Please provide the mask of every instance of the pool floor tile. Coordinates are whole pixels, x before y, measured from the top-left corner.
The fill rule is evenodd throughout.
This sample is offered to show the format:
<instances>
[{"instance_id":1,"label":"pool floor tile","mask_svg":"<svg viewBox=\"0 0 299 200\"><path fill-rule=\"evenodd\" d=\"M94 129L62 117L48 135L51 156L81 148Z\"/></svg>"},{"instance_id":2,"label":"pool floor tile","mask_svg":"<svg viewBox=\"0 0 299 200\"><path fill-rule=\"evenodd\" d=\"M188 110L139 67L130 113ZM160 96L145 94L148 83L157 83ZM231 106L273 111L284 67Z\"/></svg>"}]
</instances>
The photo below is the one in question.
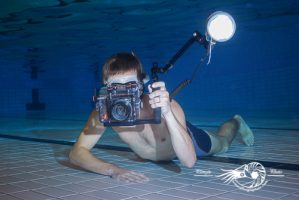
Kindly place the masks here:
<instances>
[{"instance_id":1,"label":"pool floor tile","mask_svg":"<svg viewBox=\"0 0 299 200\"><path fill-rule=\"evenodd\" d=\"M96 191L84 193L84 195L88 196L92 196L98 198L108 200L118 200L127 198L130 196L126 195L117 193L105 190L100 190Z\"/></svg>"},{"instance_id":2,"label":"pool floor tile","mask_svg":"<svg viewBox=\"0 0 299 200\"><path fill-rule=\"evenodd\" d=\"M247 199L254 199L258 200L267 199L296 199L299 195L299 172L290 170L280 170L284 177L273 177L267 176L268 183L259 190L252 192L245 192L236 187L233 183L227 184L222 179L216 176L224 172L220 169L233 170L237 169L241 165L231 163L217 162L199 159L193 168L189 168L183 167L176 159L174 162L164 163L134 160L134 156L132 152L123 152L112 150L92 149L96 155L111 158L111 163L123 163L126 169L142 172L149 177L149 181L141 183L129 183L119 182L109 177L79 169L68 162L67 157L67 153L71 147L66 145L57 145L0 138L0 149L4 151L0 156L0 200L14 200L18 199L39 200L50 200L54 199L59 200L88 200L101 199L116 200L120 199L129 200L144 200L148 199L159 200L202 199L213 200L234 199L238 200ZM204 172L209 172L211 176L196 176ZM235 148L230 154L237 157L237 152ZM262 150L262 145L256 147L255 152ZM54 152L59 152L59 159L56 158ZM24 172L20 165L24 164ZM267 150L270 158L272 153ZM19 158L27 160L20 162ZM268 176L270 169L266 168ZM17 150L22 147L22 151ZM245 153L244 148L241 152ZM38 150L38 156L35 155Z\"/></svg>"},{"instance_id":3,"label":"pool floor tile","mask_svg":"<svg viewBox=\"0 0 299 200\"><path fill-rule=\"evenodd\" d=\"M0 200L21 200L19 198L8 195L0 195Z\"/></svg>"},{"instance_id":4,"label":"pool floor tile","mask_svg":"<svg viewBox=\"0 0 299 200\"><path fill-rule=\"evenodd\" d=\"M53 199L53 197L47 195L32 191L23 191L25 192L20 192L11 194L12 196L23 199L30 200L46 200Z\"/></svg>"},{"instance_id":5,"label":"pool floor tile","mask_svg":"<svg viewBox=\"0 0 299 200\"><path fill-rule=\"evenodd\" d=\"M44 187L46 188L37 189L33 191L40 193L53 197L61 197L71 195L73 194L73 191L66 190L56 187Z\"/></svg>"}]
</instances>

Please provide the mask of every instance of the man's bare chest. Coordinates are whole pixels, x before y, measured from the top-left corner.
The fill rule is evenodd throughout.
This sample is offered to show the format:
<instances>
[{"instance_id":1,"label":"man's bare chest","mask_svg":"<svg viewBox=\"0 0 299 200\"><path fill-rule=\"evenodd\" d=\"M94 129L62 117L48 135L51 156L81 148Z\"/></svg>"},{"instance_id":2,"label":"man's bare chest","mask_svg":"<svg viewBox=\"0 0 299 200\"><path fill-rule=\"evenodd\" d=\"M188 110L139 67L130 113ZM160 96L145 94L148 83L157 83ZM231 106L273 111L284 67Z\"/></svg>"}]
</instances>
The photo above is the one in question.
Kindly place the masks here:
<instances>
[{"instance_id":1,"label":"man's bare chest","mask_svg":"<svg viewBox=\"0 0 299 200\"><path fill-rule=\"evenodd\" d=\"M130 146L133 145L144 145L149 146L154 148L163 144L165 144L166 141L170 139L169 134L169 132L167 126L163 123L161 124L155 125L151 124L147 124L134 127L134 128L130 127L126 128L122 127L117 127L113 129L118 133L118 134L122 140Z\"/></svg>"},{"instance_id":2,"label":"man's bare chest","mask_svg":"<svg viewBox=\"0 0 299 200\"><path fill-rule=\"evenodd\" d=\"M175 153L173 149L169 132L167 127L165 123L158 125L144 125L144 127L134 127L136 128L135 132L133 129L126 129L114 128L114 129L125 143L127 143L132 150L141 157L145 159L156 160L154 161L173 159Z\"/></svg>"}]
</instances>

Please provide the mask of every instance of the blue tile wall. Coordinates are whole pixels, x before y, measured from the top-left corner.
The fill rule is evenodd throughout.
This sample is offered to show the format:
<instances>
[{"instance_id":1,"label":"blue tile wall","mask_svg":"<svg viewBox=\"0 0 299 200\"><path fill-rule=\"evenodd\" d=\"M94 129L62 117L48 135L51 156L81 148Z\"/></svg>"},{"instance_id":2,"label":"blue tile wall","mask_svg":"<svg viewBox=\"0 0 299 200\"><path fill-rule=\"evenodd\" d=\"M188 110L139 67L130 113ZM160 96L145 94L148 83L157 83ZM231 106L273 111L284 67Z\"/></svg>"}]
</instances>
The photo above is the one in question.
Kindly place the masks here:
<instances>
[{"instance_id":1,"label":"blue tile wall","mask_svg":"<svg viewBox=\"0 0 299 200\"><path fill-rule=\"evenodd\" d=\"M237 31L233 39L227 42L217 44L212 52L211 63L207 66L203 66L199 71L198 75L191 85L181 92L176 98L188 114L197 109L196 114L214 112L229 114L239 112L258 116L262 118L268 115L295 118L299 118L299 82L297 77L299 73L299 65L298 48L299 41L297 34L299 30L299 25L295 24L284 27L256 30L243 28ZM46 71L38 74L38 80L30 80L30 74L25 72L22 68L24 61L20 60L12 63L6 63L4 59L0 61L0 76L1 80L0 89L0 115L15 114L26 114L25 104L31 101L31 88L39 88L40 101L46 104L45 113L72 113L89 112L92 108L91 98L96 85L94 75L87 61L75 63L75 58L70 62L65 60L55 67L45 67ZM167 74L159 76L165 81L170 92L182 80L190 78L193 71L204 52L203 48L196 44L183 56ZM149 72L153 61L157 61L162 65L182 46L181 38L176 48L165 49L165 53L155 60L151 57L147 51L143 52L141 48L135 50L143 62L145 69ZM73 65L72 71L69 67L64 69L63 65ZM103 58L99 63L105 63Z\"/></svg>"}]
</instances>

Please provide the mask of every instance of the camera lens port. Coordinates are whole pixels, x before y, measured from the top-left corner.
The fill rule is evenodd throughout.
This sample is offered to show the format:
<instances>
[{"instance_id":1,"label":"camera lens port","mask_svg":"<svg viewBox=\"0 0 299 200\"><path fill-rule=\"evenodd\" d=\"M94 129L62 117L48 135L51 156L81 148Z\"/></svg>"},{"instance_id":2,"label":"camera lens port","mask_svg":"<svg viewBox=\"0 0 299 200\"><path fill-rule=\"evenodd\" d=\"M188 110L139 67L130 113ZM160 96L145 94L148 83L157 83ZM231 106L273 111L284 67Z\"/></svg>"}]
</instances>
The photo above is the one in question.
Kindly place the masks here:
<instances>
[{"instance_id":1,"label":"camera lens port","mask_svg":"<svg viewBox=\"0 0 299 200\"><path fill-rule=\"evenodd\" d=\"M122 99L118 99L120 100L115 101L113 105L112 106L111 112L111 116L114 120L121 121L127 120L131 115L132 111L132 109L131 104L127 101L129 100Z\"/></svg>"}]
</instances>

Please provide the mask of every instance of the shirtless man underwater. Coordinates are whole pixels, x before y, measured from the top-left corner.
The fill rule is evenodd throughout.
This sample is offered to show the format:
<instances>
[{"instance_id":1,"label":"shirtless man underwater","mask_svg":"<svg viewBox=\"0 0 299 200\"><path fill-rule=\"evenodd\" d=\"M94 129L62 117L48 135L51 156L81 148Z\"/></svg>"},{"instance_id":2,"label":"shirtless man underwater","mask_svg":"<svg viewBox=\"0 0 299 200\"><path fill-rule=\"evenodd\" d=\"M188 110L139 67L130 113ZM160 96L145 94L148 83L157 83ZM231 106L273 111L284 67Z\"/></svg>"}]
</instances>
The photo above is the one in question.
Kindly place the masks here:
<instances>
[{"instance_id":1,"label":"shirtless man underwater","mask_svg":"<svg viewBox=\"0 0 299 200\"><path fill-rule=\"evenodd\" d=\"M189 168L193 167L197 160L197 156L206 156L226 152L230 145L236 134L240 132L243 142L248 146L253 145L254 139L252 132L241 117L237 115L220 126L216 134L213 134L195 127L185 120L184 112L178 103L174 100L170 101L169 95L164 82L154 82L150 87L158 89L154 91L149 87L149 94L144 96L142 99L144 105L151 106L151 108L161 108L161 124L146 124L131 126L116 126L112 127L118 134L121 139L141 158L154 161L171 160L177 157L181 164ZM130 170L124 169L95 157L90 151L100 139L106 129L100 121L98 112L95 109L91 114L86 125L74 146L69 154L70 162L87 170L104 175L107 175L117 180L128 182L139 182L149 180L145 175ZM143 83L143 71L142 66L138 58L130 53L119 53L109 58L104 65L102 71L103 83L107 85L114 83L126 83L132 81ZM142 106L145 110L147 106Z\"/></svg>"}]
</instances>

